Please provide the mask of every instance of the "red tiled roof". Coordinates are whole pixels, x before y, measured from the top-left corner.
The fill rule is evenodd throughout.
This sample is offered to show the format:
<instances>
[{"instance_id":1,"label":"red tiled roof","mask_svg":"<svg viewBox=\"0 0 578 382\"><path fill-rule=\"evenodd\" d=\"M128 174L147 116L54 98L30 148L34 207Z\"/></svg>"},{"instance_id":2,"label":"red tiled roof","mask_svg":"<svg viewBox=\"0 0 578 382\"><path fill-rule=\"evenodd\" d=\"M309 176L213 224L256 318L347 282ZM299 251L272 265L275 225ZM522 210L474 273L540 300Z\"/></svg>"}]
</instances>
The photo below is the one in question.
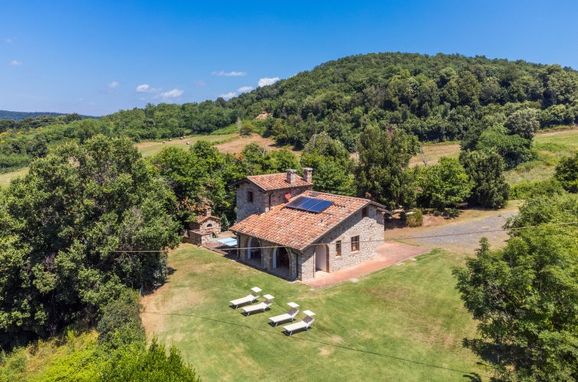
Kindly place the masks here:
<instances>
[{"instance_id":1,"label":"red tiled roof","mask_svg":"<svg viewBox=\"0 0 578 382\"><path fill-rule=\"evenodd\" d=\"M286 189L290 188L312 186L312 183L306 181L301 177L295 174L295 179L293 183L287 182L287 173L277 173L273 174L269 174L249 176L246 179L255 184L260 188L265 191L275 190L280 189Z\"/></svg>"},{"instance_id":2,"label":"red tiled roof","mask_svg":"<svg viewBox=\"0 0 578 382\"><path fill-rule=\"evenodd\" d=\"M216 216L210 215L207 215L203 216L199 216L195 218L194 222L198 223L202 223L207 220L212 220L220 222L220 218Z\"/></svg>"},{"instance_id":3,"label":"red tiled roof","mask_svg":"<svg viewBox=\"0 0 578 382\"><path fill-rule=\"evenodd\" d=\"M360 198L337 195L312 191L307 191L294 197L307 196L332 201L332 205L322 212L318 213L313 213L286 207L284 204L273 207L270 211L257 215L252 215L232 226L231 231L251 236L284 246L299 250L303 250L352 214L370 203L375 204L369 200Z\"/></svg>"}]
</instances>

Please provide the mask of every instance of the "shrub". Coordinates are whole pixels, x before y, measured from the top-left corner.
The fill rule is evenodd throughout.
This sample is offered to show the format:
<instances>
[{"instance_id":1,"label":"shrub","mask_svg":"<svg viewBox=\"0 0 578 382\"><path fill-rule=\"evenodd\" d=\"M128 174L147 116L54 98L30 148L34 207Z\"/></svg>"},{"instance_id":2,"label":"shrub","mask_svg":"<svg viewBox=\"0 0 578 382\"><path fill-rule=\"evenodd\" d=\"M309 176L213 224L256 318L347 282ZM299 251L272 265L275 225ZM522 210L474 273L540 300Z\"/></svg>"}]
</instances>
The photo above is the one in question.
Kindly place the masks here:
<instances>
[{"instance_id":1,"label":"shrub","mask_svg":"<svg viewBox=\"0 0 578 382\"><path fill-rule=\"evenodd\" d=\"M547 180L527 181L523 181L510 187L510 193L509 195L510 199L529 199L536 196L551 196L560 194L564 192L564 190L560 182L555 179L545 179Z\"/></svg>"},{"instance_id":2,"label":"shrub","mask_svg":"<svg viewBox=\"0 0 578 382\"><path fill-rule=\"evenodd\" d=\"M423 225L423 214L421 210L420 209L416 209L402 214L402 218L406 223L407 226L412 227L418 227Z\"/></svg>"},{"instance_id":3,"label":"shrub","mask_svg":"<svg viewBox=\"0 0 578 382\"><path fill-rule=\"evenodd\" d=\"M168 356L164 346L154 341L147 350L144 346L132 346L124 349L109 363L107 368L103 373L101 381L106 382L118 381L137 382L162 382L167 381L197 382L200 380L193 369L183 361L179 352L173 347L169 348Z\"/></svg>"},{"instance_id":4,"label":"shrub","mask_svg":"<svg viewBox=\"0 0 578 382\"><path fill-rule=\"evenodd\" d=\"M138 294L134 291L127 288L123 290L118 298L110 302L101 309L102 315L97 325L97 329L99 333L99 341L113 347L118 347L135 342L144 343L145 338L144 329L139 315L140 307L138 299Z\"/></svg>"}]
</instances>

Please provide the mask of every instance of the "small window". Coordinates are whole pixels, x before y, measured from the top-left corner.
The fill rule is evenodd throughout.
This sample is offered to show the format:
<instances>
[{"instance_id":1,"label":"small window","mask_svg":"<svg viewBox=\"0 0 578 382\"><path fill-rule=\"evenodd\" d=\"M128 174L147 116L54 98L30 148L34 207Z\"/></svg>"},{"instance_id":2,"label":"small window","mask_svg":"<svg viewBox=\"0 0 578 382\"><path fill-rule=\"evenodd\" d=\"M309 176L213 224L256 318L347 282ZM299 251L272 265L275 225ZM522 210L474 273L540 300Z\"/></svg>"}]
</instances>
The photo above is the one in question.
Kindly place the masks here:
<instances>
[{"instance_id":1,"label":"small window","mask_svg":"<svg viewBox=\"0 0 578 382\"><path fill-rule=\"evenodd\" d=\"M364 207L362 210L362 218L364 218L368 216L368 207Z\"/></svg>"},{"instance_id":2,"label":"small window","mask_svg":"<svg viewBox=\"0 0 578 382\"><path fill-rule=\"evenodd\" d=\"M342 242L341 240L337 240L335 245L336 251L336 256L338 257L342 255Z\"/></svg>"},{"instance_id":3,"label":"small window","mask_svg":"<svg viewBox=\"0 0 578 382\"><path fill-rule=\"evenodd\" d=\"M213 225L210 223L209 223L205 226L208 228L212 228Z\"/></svg>"},{"instance_id":4,"label":"small window","mask_svg":"<svg viewBox=\"0 0 578 382\"><path fill-rule=\"evenodd\" d=\"M351 250L352 252L356 252L359 251L360 247L360 238L359 236L355 236L351 238Z\"/></svg>"},{"instance_id":5,"label":"small window","mask_svg":"<svg viewBox=\"0 0 578 382\"><path fill-rule=\"evenodd\" d=\"M248 191L247 194L247 202L252 203L253 203L254 197L253 193L252 191Z\"/></svg>"}]
</instances>

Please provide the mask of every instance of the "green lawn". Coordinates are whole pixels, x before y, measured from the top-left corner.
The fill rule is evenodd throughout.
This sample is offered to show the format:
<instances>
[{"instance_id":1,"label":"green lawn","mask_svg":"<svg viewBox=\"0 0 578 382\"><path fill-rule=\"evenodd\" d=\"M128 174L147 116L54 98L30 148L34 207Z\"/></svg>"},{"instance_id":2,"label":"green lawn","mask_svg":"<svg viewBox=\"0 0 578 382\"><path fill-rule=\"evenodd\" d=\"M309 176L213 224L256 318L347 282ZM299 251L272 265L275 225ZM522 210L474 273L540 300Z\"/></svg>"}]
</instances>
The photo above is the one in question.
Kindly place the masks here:
<instances>
[{"instance_id":1,"label":"green lawn","mask_svg":"<svg viewBox=\"0 0 578 382\"><path fill-rule=\"evenodd\" d=\"M169 262L175 271L166 284L153 294L143 299L144 312L142 316L149 336L153 333L163 342L176 345L205 381L266 380L275 381L329 381L346 380L439 381L464 380L467 373L489 373L477 364L478 359L461 345L463 337L474 335L474 324L460 302L451 269L463 261L463 256L437 250L412 261L380 271L355 283L347 283L325 289L313 290L299 283L290 283L190 245L184 245L170 255ZM318 314L313 330L286 337L280 329L267 326L267 317L285 311L287 301L296 301L305 309L310 309ZM276 297L274 307L270 313L244 317L238 312L227 307L227 301L242 296L255 284Z\"/></svg>"}]
</instances>

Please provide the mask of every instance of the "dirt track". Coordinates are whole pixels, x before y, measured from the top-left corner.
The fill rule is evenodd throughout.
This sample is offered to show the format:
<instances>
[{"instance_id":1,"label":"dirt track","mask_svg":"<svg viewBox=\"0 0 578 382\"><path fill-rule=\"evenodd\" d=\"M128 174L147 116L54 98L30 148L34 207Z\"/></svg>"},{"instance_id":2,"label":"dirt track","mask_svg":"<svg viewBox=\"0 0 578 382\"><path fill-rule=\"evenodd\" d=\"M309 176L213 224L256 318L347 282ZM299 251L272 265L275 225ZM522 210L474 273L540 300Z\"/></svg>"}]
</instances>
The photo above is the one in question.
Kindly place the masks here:
<instances>
[{"instance_id":1,"label":"dirt track","mask_svg":"<svg viewBox=\"0 0 578 382\"><path fill-rule=\"evenodd\" d=\"M442 218L424 217L424 227L414 228L398 228L386 230L385 235L386 241L393 240L429 248L442 248L457 252L473 253L478 247L480 239L485 236L493 247L502 246L508 237L507 232L502 229L508 218L514 215L517 211L517 206L513 205L501 210L467 210L459 217L453 220L446 220Z\"/></svg>"}]
</instances>

